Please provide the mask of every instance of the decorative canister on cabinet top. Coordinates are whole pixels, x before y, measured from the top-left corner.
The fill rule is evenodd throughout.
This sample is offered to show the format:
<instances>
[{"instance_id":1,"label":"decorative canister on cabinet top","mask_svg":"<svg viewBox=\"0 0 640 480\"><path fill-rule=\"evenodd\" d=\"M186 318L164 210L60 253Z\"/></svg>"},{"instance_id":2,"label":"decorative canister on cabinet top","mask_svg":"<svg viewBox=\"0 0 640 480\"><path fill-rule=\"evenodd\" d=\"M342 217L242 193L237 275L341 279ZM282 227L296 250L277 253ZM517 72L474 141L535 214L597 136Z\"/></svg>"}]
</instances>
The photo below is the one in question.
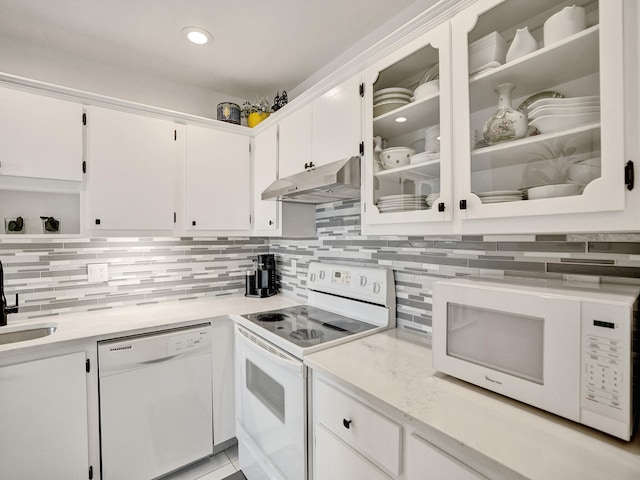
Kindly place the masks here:
<instances>
[{"instance_id":1,"label":"decorative canister on cabinet top","mask_svg":"<svg viewBox=\"0 0 640 480\"><path fill-rule=\"evenodd\" d=\"M498 86L495 90L499 97L498 105L498 109L487 121L484 126L483 135L486 141L489 145L493 145L505 141L513 140L522 138L526 136L528 131L528 118L526 114L513 108L511 104L512 98L512 93L516 86L510 83L506 83Z\"/></svg>"},{"instance_id":2,"label":"decorative canister on cabinet top","mask_svg":"<svg viewBox=\"0 0 640 480\"><path fill-rule=\"evenodd\" d=\"M239 125L241 123L240 118L240 106L237 104L228 102L224 102L217 105L217 119L223 121Z\"/></svg>"}]
</instances>

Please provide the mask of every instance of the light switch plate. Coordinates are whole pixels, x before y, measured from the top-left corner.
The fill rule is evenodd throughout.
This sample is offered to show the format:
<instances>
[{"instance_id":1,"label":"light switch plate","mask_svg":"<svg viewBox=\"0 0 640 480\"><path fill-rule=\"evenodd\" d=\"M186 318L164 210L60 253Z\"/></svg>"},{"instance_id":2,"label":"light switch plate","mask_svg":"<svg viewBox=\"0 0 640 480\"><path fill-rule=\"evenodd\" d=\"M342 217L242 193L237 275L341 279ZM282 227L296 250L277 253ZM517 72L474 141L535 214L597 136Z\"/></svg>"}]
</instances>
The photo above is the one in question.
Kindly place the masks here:
<instances>
[{"instance_id":1,"label":"light switch plate","mask_svg":"<svg viewBox=\"0 0 640 480\"><path fill-rule=\"evenodd\" d=\"M88 283L99 283L108 281L108 264L104 263L100 264L87 264L88 276Z\"/></svg>"}]
</instances>

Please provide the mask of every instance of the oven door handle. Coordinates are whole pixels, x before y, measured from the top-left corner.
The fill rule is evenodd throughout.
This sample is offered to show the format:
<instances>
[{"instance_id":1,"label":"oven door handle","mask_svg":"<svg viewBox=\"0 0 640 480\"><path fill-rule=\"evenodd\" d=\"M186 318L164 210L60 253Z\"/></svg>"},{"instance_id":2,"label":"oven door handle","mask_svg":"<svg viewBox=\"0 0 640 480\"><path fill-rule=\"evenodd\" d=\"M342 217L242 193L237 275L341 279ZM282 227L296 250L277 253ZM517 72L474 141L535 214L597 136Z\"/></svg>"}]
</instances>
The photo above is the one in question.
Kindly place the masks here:
<instances>
[{"instance_id":1,"label":"oven door handle","mask_svg":"<svg viewBox=\"0 0 640 480\"><path fill-rule=\"evenodd\" d=\"M301 377L303 374L303 365L301 361L272 346L266 347L266 341L265 345L251 340L245 336L245 332L257 338L257 336L246 329L236 325L236 336L244 345L246 347L268 359L275 362L288 369L293 371Z\"/></svg>"}]
</instances>

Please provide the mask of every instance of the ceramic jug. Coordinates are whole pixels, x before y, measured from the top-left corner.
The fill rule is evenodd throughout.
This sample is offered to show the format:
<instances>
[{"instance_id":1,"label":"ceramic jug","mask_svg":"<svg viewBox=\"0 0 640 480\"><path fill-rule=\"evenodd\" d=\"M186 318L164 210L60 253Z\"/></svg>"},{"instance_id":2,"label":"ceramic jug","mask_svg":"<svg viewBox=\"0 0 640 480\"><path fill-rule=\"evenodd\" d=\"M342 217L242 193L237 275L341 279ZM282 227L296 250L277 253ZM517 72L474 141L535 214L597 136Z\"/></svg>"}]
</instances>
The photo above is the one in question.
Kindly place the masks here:
<instances>
[{"instance_id":1,"label":"ceramic jug","mask_svg":"<svg viewBox=\"0 0 640 480\"><path fill-rule=\"evenodd\" d=\"M527 135L528 127L528 119L526 114L518 110L512 108L511 102L513 89L515 89L515 85L510 83L506 83L498 86L495 90L499 97L498 105L498 109L487 121L484 126L483 133L485 139L490 146L501 142L523 138Z\"/></svg>"},{"instance_id":2,"label":"ceramic jug","mask_svg":"<svg viewBox=\"0 0 640 480\"><path fill-rule=\"evenodd\" d=\"M538 46L537 42L533 36L529 31L527 26L517 30L513 40L506 55L506 62L509 62L533 52L537 50Z\"/></svg>"},{"instance_id":3,"label":"ceramic jug","mask_svg":"<svg viewBox=\"0 0 640 480\"><path fill-rule=\"evenodd\" d=\"M545 22L543 27L544 45L545 47L577 33L585 29L586 27L585 8L572 5L565 8L559 12L553 15Z\"/></svg>"}]
</instances>

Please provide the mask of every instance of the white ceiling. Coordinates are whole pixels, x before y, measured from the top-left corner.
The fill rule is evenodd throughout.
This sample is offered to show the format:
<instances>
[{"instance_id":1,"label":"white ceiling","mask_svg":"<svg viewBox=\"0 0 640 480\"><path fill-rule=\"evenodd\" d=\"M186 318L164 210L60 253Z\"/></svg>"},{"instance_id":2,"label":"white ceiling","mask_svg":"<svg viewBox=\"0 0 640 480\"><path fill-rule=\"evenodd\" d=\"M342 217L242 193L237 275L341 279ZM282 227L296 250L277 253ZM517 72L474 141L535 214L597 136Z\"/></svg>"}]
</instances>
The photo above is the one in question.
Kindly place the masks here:
<instances>
[{"instance_id":1,"label":"white ceiling","mask_svg":"<svg viewBox=\"0 0 640 480\"><path fill-rule=\"evenodd\" d=\"M414 0L131 0L0 0L0 33L17 41L30 42L59 50L80 58L89 58L113 67L139 72L244 98L252 98L257 95L274 95L276 91L292 89L411 4ZM214 42L205 46L195 46L184 40L181 31L184 26L197 26L207 30L214 35Z\"/></svg>"}]
</instances>

